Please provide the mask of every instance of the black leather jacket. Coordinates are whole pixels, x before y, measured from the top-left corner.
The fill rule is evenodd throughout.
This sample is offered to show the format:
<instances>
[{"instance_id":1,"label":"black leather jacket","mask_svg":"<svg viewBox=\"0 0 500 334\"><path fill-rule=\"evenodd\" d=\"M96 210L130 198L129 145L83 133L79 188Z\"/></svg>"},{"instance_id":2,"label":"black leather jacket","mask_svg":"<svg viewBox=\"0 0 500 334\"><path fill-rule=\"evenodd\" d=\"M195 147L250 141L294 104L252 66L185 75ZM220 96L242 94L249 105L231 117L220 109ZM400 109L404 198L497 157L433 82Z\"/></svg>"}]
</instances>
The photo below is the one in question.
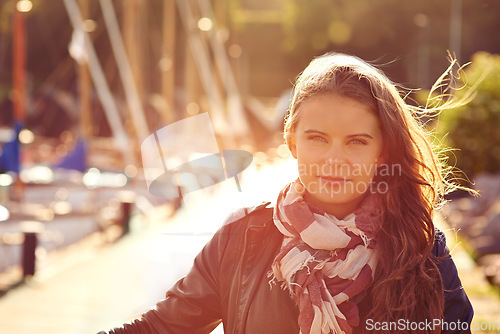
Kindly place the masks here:
<instances>
[{"instance_id":1,"label":"black leather jacket","mask_svg":"<svg viewBox=\"0 0 500 334\"><path fill-rule=\"evenodd\" d=\"M197 256L191 271L168 291L165 299L159 302L155 308L145 313L141 318L108 333L210 333L222 320L225 333L270 334L300 333L297 323L298 310L288 293L277 284L270 284L269 274L272 262L280 247L283 237L272 221L272 210L265 204L254 208L241 210L232 215ZM470 323L473 315L472 307L462 287L453 260L448 256L439 261L438 266L443 279L445 299L444 321L451 322ZM448 255L443 233L438 231L433 253L438 256ZM470 333L470 329L465 331L452 331L443 333ZM362 331L359 327L355 332Z\"/></svg>"}]
</instances>

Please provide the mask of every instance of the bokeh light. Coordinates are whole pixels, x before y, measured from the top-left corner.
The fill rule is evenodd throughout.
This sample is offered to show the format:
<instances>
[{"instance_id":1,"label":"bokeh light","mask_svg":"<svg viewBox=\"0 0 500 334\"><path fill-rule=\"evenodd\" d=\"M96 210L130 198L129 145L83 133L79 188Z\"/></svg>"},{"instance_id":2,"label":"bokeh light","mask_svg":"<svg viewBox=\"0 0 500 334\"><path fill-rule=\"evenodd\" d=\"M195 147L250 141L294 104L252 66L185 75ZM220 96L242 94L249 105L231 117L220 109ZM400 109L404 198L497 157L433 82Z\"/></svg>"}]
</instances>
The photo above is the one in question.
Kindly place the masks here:
<instances>
[{"instance_id":1,"label":"bokeh light","mask_svg":"<svg viewBox=\"0 0 500 334\"><path fill-rule=\"evenodd\" d=\"M415 24L416 25L421 28L426 27L429 23L429 17L426 15L422 13L419 13L414 16L414 20L413 20Z\"/></svg>"},{"instance_id":2,"label":"bokeh light","mask_svg":"<svg viewBox=\"0 0 500 334\"><path fill-rule=\"evenodd\" d=\"M27 13L25 12L30 12L33 7L33 3L29 0L19 0L16 5L16 9L20 12Z\"/></svg>"},{"instance_id":3,"label":"bokeh light","mask_svg":"<svg viewBox=\"0 0 500 334\"><path fill-rule=\"evenodd\" d=\"M210 31L213 27L213 23L211 19L206 17L202 17L198 22L198 28L203 31Z\"/></svg>"},{"instance_id":4,"label":"bokeh light","mask_svg":"<svg viewBox=\"0 0 500 334\"><path fill-rule=\"evenodd\" d=\"M336 44L341 45L347 43L351 38L352 33L351 28L348 24L342 21L335 21L331 22L328 28L328 36L330 40L331 41Z\"/></svg>"},{"instance_id":5,"label":"bokeh light","mask_svg":"<svg viewBox=\"0 0 500 334\"><path fill-rule=\"evenodd\" d=\"M167 57L163 57L159 60L158 65L161 71L167 71L173 68L173 61L171 58Z\"/></svg>"},{"instance_id":6,"label":"bokeh light","mask_svg":"<svg viewBox=\"0 0 500 334\"><path fill-rule=\"evenodd\" d=\"M233 58L238 58L242 55L243 51L241 46L238 44L233 44L229 46L228 51L229 56Z\"/></svg>"},{"instance_id":7,"label":"bokeh light","mask_svg":"<svg viewBox=\"0 0 500 334\"><path fill-rule=\"evenodd\" d=\"M138 172L138 170L136 166L132 164L128 164L125 168L124 171L127 176L132 178L137 176Z\"/></svg>"},{"instance_id":8,"label":"bokeh light","mask_svg":"<svg viewBox=\"0 0 500 334\"><path fill-rule=\"evenodd\" d=\"M0 221L5 221L9 219L10 215L9 210L5 207L1 205L0 206Z\"/></svg>"},{"instance_id":9,"label":"bokeh light","mask_svg":"<svg viewBox=\"0 0 500 334\"><path fill-rule=\"evenodd\" d=\"M94 188L98 187L99 183L100 175L100 171L96 168L90 168L84 175L82 180L86 187L90 188Z\"/></svg>"},{"instance_id":10,"label":"bokeh light","mask_svg":"<svg viewBox=\"0 0 500 334\"><path fill-rule=\"evenodd\" d=\"M32 131L28 129L24 129L20 131L19 136L19 141L23 144L30 144L34 142L35 138L35 137Z\"/></svg>"},{"instance_id":11,"label":"bokeh light","mask_svg":"<svg viewBox=\"0 0 500 334\"><path fill-rule=\"evenodd\" d=\"M13 181L13 180L12 176L8 174L3 173L1 174L0 175L0 187L8 187L12 185Z\"/></svg>"},{"instance_id":12,"label":"bokeh light","mask_svg":"<svg viewBox=\"0 0 500 334\"><path fill-rule=\"evenodd\" d=\"M187 114L191 116L194 115L198 114L200 112L200 108L198 104L195 102L191 102L186 106L186 110Z\"/></svg>"},{"instance_id":13,"label":"bokeh light","mask_svg":"<svg viewBox=\"0 0 500 334\"><path fill-rule=\"evenodd\" d=\"M39 166L35 166L31 168L22 170L20 173L20 178L23 182L28 183L35 183L46 184L50 183L54 181L54 173L50 168L46 166L41 165Z\"/></svg>"},{"instance_id":14,"label":"bokeh light","mask_svg":"<svg viewBox=\"0 0 500 334\"><path fill-rule=\"evenodd\" d=\"M94 20L90 19L87 19L83 21L83 27L86 32L92 32L96 30L97 26L97 24Z\"/></svg>"}]
</instances>

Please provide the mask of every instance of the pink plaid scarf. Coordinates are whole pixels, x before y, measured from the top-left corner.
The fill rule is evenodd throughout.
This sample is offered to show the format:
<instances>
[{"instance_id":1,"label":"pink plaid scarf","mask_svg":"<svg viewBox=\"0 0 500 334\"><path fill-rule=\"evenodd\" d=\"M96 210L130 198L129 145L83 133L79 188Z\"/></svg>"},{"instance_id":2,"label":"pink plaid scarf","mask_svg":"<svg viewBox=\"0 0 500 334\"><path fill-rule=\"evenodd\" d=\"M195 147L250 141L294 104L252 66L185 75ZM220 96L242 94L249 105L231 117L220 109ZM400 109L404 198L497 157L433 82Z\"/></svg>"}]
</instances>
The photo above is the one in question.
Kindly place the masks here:
<instances>
[{"instance_id":1,"label":"pink plaid scarf","mask_svg":"<svg viewBox=\"0 0 500 334\"><path fill-rule=\"evenodd\" d=\"M332 333L352 333L352 327L359 326L359 313L355 296L362 297L362 292L372 285L374 272L377 261L373 248L375 235L380 215L374 214L378 211L375 195L368 195L358 210L343 220L339 220L325 213L313 212L303 198L305 189L298 179L280 191L273 216L274 223L285 237L281 249L272 266L274 277L288 288L300 311L298 321L301 334Z\"/></svg>"}]
</instances>

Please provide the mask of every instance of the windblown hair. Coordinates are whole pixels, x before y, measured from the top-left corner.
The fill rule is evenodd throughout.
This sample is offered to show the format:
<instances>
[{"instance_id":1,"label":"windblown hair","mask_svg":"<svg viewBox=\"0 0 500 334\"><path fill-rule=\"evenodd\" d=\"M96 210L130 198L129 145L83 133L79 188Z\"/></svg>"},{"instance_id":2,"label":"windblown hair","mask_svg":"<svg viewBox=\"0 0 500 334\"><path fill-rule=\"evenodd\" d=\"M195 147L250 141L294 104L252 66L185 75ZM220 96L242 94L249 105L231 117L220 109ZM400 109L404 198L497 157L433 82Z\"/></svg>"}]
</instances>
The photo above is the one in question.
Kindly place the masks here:
<instances>
[{"instance_id":1,"label":"windblown hair","mask_svg":"<svg viewBox=\"0 0 500 334\"><path fill-rule=\"evenodd\" d=\"M417 322L443 318L444 297L441 277L431 254L435 237L435 227L433 221L433 210L440 204L446 191L452 184L446 177L447 170L431 144L428 133L416 117L426 110L407 104L396 87L382 71L356 57L335 53L329 53L313 60L297 80L289 111L285 120L284 137L288 144L300 118L300 107L304 101L313 96L333 93L354 99L369 107L378 116L383 140L382 157L386 165L400 167L401 173L397 175L383 176L376 175L374 182L386 182L389 190L382 197L383 217L376 241L376 249L379 259L371 292L372 305L370 313L364 317L379 322L396 322L401 319ZM433 333L441 333L437 325Z\"/></svg>"}]
</instances>

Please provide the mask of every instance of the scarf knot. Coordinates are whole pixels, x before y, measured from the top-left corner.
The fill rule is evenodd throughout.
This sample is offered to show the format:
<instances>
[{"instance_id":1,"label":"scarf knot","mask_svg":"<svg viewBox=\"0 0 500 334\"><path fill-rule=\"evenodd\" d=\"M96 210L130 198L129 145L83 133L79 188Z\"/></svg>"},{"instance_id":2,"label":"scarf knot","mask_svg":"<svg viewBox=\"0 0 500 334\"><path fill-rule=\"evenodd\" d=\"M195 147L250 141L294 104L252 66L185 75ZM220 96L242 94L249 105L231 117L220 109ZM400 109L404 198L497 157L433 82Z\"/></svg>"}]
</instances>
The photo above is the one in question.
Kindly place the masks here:
<instances>
[{"instance_id":1,"label":"scarf knot","mask_svg":"<svg viewBox=\"0 0 500 334\"><path fill-rule=\"evenodd\" d=\"M298 321L301 334L331 333L346 334L352 333L352 328L359 325L359 313L356 301L372 283L377 260L374 251L374 240L379 224L379 215L376 196L369 194L355 212L342 220L317 209L310 207L304 200L305 189L298 179L280 191L273 215L273 219L276 226L284 236L283 244L272 266L272 274L288 288L299 309Z\"/></svg>"}]
</instances>

